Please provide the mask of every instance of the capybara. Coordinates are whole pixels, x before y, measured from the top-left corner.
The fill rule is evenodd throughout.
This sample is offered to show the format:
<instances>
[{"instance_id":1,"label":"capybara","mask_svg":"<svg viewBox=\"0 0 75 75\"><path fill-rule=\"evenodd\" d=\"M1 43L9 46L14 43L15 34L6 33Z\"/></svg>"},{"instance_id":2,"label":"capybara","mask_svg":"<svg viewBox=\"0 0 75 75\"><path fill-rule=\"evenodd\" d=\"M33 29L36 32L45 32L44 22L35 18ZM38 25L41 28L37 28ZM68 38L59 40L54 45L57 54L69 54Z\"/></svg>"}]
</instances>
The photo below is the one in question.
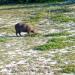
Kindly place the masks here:
<instances>
[{"instance_id":1,"label":"capybara","mask_svg":"<svg viewBox=\"0 0 75 75\"><path fill-rule=\"evenodd\" d=\"M22 23L18 23L15 25L16 35L17 37L19 33L20 37L21 36L21 32L27 32L28 34L33 33L35 33L34 29L29 25Z\"/></svg>"}]
</instances>

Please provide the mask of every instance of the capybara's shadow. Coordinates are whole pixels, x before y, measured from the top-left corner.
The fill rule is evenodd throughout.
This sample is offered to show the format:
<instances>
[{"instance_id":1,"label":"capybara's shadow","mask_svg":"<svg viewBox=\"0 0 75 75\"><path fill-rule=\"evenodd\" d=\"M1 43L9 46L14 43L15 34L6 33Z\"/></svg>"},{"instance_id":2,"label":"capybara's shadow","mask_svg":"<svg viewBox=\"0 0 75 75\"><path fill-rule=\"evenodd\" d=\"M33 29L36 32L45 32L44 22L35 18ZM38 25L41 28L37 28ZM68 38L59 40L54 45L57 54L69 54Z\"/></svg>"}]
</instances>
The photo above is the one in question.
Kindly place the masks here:
<instances>
[{"instance_id":1,"label":"capybara's shadow","mask_svg":"<svg viewBox=\"0 0 75 75\"><path fill-rule=\"evenodd\" d=\"M0 36L1 37L35 37L39 35L40 34L33 33L35 34L31 33L33 34L26 34L19 36L21 35L15 36L17 35L4 35Z\"/></svg>"},{"instance_id":2,"label":"capybara's shadow","mask_svg":"<svg viewBox=\"0 0 75 75\"><path fill-rule=\"evenodd\" d=\"M24 37L36 37L40 35L37 33L33 33L31 34L26 34L22 36Z\"/></svg>"}]
</instances>

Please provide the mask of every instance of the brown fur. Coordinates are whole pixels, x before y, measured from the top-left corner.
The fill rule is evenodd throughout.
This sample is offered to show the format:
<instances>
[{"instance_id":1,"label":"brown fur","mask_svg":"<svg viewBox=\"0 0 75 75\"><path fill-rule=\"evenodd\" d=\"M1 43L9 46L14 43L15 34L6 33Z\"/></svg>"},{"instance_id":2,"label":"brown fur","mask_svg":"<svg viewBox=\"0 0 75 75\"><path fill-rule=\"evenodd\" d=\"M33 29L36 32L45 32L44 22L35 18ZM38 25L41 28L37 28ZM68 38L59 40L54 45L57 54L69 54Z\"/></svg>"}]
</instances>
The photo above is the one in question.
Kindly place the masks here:
<instances>
[{"instance_id":1,"label":"brown fur","mask_svg":"<svg viewBox=\"0 0 75 75\"><path fill-rule=\"evenodd\" d=\"M21 36L21 32L27 32L29 35L32 31L32 33L35 33L34 29L30 26L26 24L22 23L18 23L15 25L16 35L17 37L19 33L20 37Z\"/></svg>"}]
</instances>

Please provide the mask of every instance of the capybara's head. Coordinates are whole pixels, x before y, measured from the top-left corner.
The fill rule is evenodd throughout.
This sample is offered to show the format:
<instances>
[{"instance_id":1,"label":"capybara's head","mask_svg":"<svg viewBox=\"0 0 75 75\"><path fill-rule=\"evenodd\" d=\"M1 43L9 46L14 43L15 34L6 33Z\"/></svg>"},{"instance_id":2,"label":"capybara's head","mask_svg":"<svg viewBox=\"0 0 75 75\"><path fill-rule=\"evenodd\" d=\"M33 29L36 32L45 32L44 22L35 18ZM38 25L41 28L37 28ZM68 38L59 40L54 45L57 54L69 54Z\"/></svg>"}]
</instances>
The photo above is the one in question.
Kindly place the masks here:
<instances>
[{"instance_id":1,"label":"capybara's head","mask_svg":"<svg viewBox=\"0 0 75 75\"><path fill-rule=\"evenodd\" d=\"M35 33L35 31L33 30L30 31L33 33Z\"/></svg>"}]
</instances>

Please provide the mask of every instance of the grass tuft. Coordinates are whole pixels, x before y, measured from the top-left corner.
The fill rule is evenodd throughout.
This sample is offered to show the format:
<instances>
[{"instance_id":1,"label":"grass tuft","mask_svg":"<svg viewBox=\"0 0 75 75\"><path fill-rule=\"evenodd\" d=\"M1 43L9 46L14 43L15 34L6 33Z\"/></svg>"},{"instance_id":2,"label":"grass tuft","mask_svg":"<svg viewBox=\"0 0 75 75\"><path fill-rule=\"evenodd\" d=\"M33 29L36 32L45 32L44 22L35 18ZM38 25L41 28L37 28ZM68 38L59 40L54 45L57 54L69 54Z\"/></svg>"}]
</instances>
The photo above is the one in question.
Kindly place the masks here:
<instances>
[{"instance_id":1,"label":"grass tuft","mask_svg":"<svg viewBox=\"0 0 75 75\"><path fill-rule=\"evenodd\" d=\"M8 38L2 37L0 37L0 42L7 42Z\"/></svg>"},{"instance_id":2,"label":"grass tuft","mask_svg":"<svg viewBox=\"0 0 75 75\"><path fill-rule=\"evenodd\" d=\"M73 64L69 64L71 65L65 65L62 70L63 73L75 73L75 65Z\"/></svg>"},{"instance_id":3,"label":"grass tuft","mask_svg":"<svg viewBox=\"0 0 75 75\"><path fill-rule=\"evenodd\" d=\"M46 44L35 47L36 50L43 50L41 51L52 49L59 49L64 48L68 46L72 46L75 45L75 43L73 42L68 42L70 41L65 42L67 39L68 41L68 38L64 38L63 37L59 38L53 38L49 40L48 41Z\"/></svg>"},{"instance_id":4,"label":"grass tuft","mask_svg":"<svg viewBox=\"0 0 75 75\"><path fill-rule=\"evenodd\" d=\"M70 17L63 14L54 14L52 15L51 16L52 20L60 22L68 22L72 21L75 22L75 18L74 17Z\"/></svg>"}]
</instances>

